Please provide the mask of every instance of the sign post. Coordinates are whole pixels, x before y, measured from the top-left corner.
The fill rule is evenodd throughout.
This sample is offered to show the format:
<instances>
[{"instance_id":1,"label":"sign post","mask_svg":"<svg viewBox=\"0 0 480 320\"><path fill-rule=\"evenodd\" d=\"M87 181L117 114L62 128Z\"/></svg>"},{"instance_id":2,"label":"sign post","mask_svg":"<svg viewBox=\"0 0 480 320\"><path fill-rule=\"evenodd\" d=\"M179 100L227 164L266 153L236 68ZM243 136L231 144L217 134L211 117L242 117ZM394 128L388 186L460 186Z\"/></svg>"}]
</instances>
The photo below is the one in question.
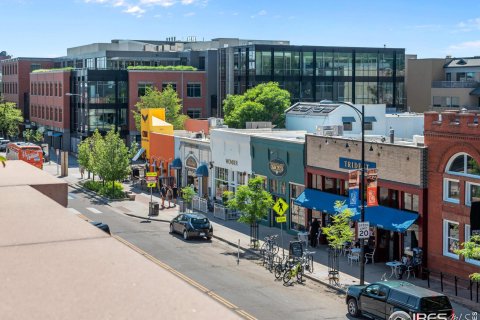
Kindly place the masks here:
<instances>
[{"instance_id":1,"label":"sign post","mask_svg":"<svg viewBox=\"0 0 480 320\"><path fill-rule=\"evenodd\" d=\"M281 224L281 237L282 253L283 258L284 256L284 252L283 231L283 223L286 223L287 218L284 215L287 210L289 206L282 198L278 198L272 209L280 216L276 218L276 222Z\"/></svg>"}]
</instances>

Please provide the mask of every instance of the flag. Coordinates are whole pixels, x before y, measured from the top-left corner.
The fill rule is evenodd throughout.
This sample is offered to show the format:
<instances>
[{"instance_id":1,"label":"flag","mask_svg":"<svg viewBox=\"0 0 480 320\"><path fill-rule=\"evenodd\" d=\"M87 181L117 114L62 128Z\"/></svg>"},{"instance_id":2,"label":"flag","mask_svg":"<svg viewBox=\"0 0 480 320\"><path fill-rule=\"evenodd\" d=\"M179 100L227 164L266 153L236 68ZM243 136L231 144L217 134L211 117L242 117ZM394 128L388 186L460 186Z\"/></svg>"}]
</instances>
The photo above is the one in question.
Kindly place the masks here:
<instances>
[{"instance_id":1,"label":"flag","mask_svg":"<svg viewBox=\"0 0 480 320\"><path fill-rule=\"evenodd\" d=\"M359 197L359 171L357 170L352 170L354 171L349 171L349 185L348 183L349 191L349 198L348 207L350 208L354 208L358 207Z\"/></svg>"},{"instance_id":2,"label":"flag","mask_svg":"<svg viewBox=\"0 0 480 320\"><path fill-rule=\"evenodd\" d=\"M378 170L376 169L368 169L367 172L366 176L367 184L367 206L378 206L377 193L377 182Z\"/></svg>"}]
</instances>

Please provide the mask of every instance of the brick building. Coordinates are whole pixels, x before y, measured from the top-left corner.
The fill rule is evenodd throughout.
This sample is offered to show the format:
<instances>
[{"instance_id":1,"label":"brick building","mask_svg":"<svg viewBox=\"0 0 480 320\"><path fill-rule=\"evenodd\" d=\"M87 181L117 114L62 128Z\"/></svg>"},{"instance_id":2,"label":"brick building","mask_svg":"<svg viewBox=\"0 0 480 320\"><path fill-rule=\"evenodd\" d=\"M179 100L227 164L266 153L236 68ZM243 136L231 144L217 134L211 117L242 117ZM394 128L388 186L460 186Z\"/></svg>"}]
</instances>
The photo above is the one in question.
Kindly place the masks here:
<instances>
[{"instance_id":1,"label":"brick building","mask_svg":"<svg viewBox=\"0 0 480 320\"><path fill-rule=\"evenodd\" d=\"M33 58L17 57L19 58L7 59L0 61L2 72L2 83L5 102L15 102L21 111L27 123L29 119L29 103L30 73L35 70L42 69L53 68L54 64L53 59L47 58Z\"/></svg>"},{"instance_id":2,"label":"brick building","mask_svg":"<svg viewBox=\"0 0 480 320\"><path fill-rule=\"evenodd\" d=\"M429 152L428 161L428 212L428 267L436 272L443 271L467 279L469 274L479 269L480 261L476 260L466 260L456 254L455 250L461 247L462 243L470 238L471 230L480 229L480 226L471 225L471 217L473 222L479 217L480 213L475 203L480 201L480 130L478 122L478 113L449 111L440 113L434 112L425 112L425 143L428 147Z\"/></svg>"},{"instance_id":3,"label":"brick building","mask_svg":"<svg viewBox=\"0 0 480 320\"><path fill-rule=\"evenodd\" d=\"M183 109L183 113L188 115L191 118L203 118L207 117L207 102L206 79L206 73L203 71L167 71L145 70L128 70L129 99L129 131L136 131L132 110L136 110L135 105L139 99L145 92L146 87L154 87L161 91L164 88L170 84L176 90L179 97L182 101Z\"/></svg>"},{"instance_id":4,"label":"brick building","mask_svg":"<svg viewBox=\"0 0 480 320\"><path fill-rule=\"evenodd\" d=\"M71 72L68 70L56 70L58 71L38 72L34 72L30 74L30 109L29 111L31 124L38 128L43 127L46 134L51 144L58 148L69 150L70 142L70 97L65 94L70 92L70 76Z\"/></svg>"}]
</instances>

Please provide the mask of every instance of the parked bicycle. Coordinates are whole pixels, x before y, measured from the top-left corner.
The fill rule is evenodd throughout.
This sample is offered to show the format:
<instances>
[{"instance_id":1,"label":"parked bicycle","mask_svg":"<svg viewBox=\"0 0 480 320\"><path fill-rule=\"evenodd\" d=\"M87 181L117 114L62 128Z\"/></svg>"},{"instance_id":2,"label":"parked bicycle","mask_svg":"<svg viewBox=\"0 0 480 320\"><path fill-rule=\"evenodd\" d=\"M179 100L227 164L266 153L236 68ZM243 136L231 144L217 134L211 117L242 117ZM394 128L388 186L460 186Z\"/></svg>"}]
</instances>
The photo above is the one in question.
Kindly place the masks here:
<instances>
[{"instance_id":1,"label":"parked bicycle","mask_svg":"<svg viewBox=\"0 0 480 320\"><path fill-rule=\"evenodd\" d=\"M287 269L284 273L283 278L284 285L286 285L290 283L291 279L296 277L298 283L302 283L303 281L303 271L304 273L302 262L300 261L296 261L298 262L293 262Z\"/></svg>"}]
</instances>

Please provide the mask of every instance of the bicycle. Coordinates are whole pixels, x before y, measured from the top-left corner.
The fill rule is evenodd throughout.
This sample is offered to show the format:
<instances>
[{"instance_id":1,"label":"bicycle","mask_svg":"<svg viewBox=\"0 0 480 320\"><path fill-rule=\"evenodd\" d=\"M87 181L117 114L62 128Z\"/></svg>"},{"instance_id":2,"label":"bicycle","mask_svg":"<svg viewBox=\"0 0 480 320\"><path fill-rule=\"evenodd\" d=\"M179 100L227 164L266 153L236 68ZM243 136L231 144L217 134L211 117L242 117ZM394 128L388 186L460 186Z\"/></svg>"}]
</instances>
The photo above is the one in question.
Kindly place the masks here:
<instances>
[{"instance_id":1,"label":"bicycle","mask_svg":"<svg viewBox=\"0 0 480 320\"><path fill-rule=\"evenodd\" d=\"M279 280L292 262L286 257L277 257L277 261L274 264L274 274L276 279Z\"/></svg>"},{"instance_id":2,"label":"bicycle","mask_svg":"<svg viewBox=\"0 0 480 320\"><path fill-rule=\"evenodd\" d=\"M263 239L265 240L261 247L260 251L262 254L268 251L275 253L275 254L278 253L279 249L279 248L275 240L276 239L278 238L278 235L271 235L273 236L268 236Z\"/></svg>"},{"instance_id":3,"label":"bicycle","mask_svg":"<svg viewBox=\"0 0 480 320\"><path fill-rule=\"evenodd\" d=\"M296 277L298 283L302 283L303 281L303 267L301 261L298 261L292 266L288 268L285 272L283 276L283 279L284 285L288 284L293 277Z\"/></svg>"},{"instance_id":4,"label":"bicycle","mask_svg":"<svg viewBox=\"0 0 480 320\"><path fill-rule=\"evenodd\" d=\"M305 250L303 253L302 257L301 257L303 264L305 270L309 271L309 273L313 273L314 269L313 260L313 255L316 252L312 251Z\"/></svg>"}]
</instances>

